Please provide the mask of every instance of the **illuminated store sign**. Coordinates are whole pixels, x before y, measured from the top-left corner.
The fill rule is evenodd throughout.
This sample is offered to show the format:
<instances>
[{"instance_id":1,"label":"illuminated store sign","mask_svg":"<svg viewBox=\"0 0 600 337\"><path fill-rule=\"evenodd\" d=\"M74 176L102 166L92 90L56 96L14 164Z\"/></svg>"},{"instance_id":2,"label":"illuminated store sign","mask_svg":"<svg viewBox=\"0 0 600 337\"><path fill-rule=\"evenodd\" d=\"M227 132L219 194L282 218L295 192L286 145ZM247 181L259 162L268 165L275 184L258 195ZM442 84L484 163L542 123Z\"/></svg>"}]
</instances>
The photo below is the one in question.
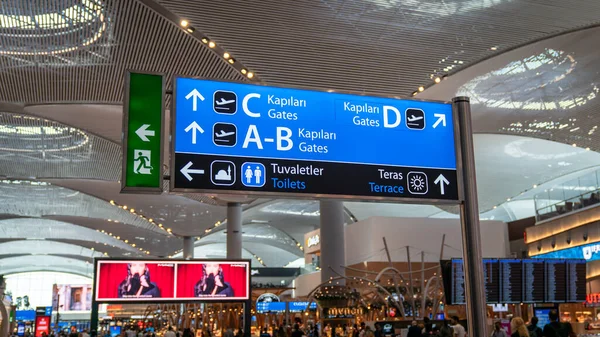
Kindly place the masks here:
<instances>
[{"instance_id":1,"label":"illuminated store sign","mask_svg":"<svg viewBox=\"0 0 600 337\"><path fill-rule=\"evenodd\" d=\"M587 294L585 304L599 304L600 302L600 293L590 293L592 294Z\"/></svg>"},{"instance_id":2,"label":"illuminated store sign","mask_svg":"<svg viewBox=\"0 0 600 337\"><path fill-rule=\"evenodd\" d=\"M551 258L580 259L584 259L587 261L591 261L600 260L600 243L593 243L585 245L569 248L532 256L534 258Z\"/></svg>"},{"instance_id":3,"label":"illuminated store sign","mask_svg":"<svg viewBox=\"0 0 600 337\"><path fill-rule=\"evenodd\" d=\"M309 248L320 244L320 238L318 234L307 239L307 247Z\"/></svg>"}]
</instances>

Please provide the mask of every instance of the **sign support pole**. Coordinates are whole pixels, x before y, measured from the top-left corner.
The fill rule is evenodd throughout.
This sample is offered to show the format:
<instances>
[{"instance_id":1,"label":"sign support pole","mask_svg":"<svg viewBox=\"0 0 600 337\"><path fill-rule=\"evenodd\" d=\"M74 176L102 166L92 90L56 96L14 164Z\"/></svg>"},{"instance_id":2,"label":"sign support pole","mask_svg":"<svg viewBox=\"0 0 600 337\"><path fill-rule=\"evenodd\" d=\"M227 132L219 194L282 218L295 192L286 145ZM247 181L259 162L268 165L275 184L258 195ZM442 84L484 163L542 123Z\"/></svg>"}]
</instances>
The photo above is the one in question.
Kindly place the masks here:
<instances>
[{"instance_id":1,"label":"sign support pole","mask_svg":"<svg viewBox=\"0 0 600 337\"><path fill-rule=\"evenodd\" d=\"M250 337L251 335L251 327L252 315L251 311L252 307L252 302L251 300L248 300L244 301L244 307L243 322L244 336L246 337Z\"/></svg>"},{"instance_id":2,"label":"sign support pole","mask_svg":"<svg viewBox=\"0 0 600 337\"><path fill-rule=\"evenodd\" d=\"M95 337L98 336L99 314L99 306L98 302L93 299L92 301L91 308L91 312L90 327L91 337ZM95 335L94 333L95 330Z\"/></svg>"},{"instance_id":3,"label":"sign support pole","mask_svg":"<svg viewBox=\"0 0 600 337\"><path fill-rule=\"evenodd\" d=\"M469 336L487 336L486 313L486 303L483 274L480 228L475 165L470 106L469 97L456 97L452 99L457 141L456 140L458 158L457 163L459 167L458 172L459 189L460 211L466 294L468 332Z\"/></svg>"}]
</instances>

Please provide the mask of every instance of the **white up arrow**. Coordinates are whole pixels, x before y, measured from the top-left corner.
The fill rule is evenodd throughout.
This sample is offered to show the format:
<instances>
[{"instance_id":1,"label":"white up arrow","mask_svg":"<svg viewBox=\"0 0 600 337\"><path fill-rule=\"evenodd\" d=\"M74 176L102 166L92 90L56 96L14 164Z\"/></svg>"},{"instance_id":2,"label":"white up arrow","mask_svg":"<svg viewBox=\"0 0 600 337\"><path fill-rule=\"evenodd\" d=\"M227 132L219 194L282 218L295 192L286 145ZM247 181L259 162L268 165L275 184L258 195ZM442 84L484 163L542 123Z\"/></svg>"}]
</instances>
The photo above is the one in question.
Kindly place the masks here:
<instances>
[{"instance_id":1,"label":"white up arrow","mask_svg":"<svg viewBox=\"0 0 600 337\"><path fill-rule=\"evenodd\" d=\"M436 122L433 124L433 128L436 128L441 122L443 126L446 127L446 116L445 114L441 114L435 113L434 116L438 118Z\"/></svg>"},{"instance_id":2,"label":"white up arrow","mask_svg":"<svg viewBox=\"0 0 600 337\"><path fill-rule=\"evenodd\" d=\"M441 173L434 182L434 184L438 184L440 185L440 189L441 195L444 195L445 193L445 188L444 184L449 185L449 182Z\"/></svg>"},{"instance_id":3,"label":"white up arrow","mask_svg":"<svg viewBox=\"0 0 600 337\"><path fill-rule=\"evenodd\" d=\"M190 182L191 180L192 182L193 178L190 174L204 174L204 170L198 169L190 169L190 168L193 164L191 161L183 167L180 171Z\"/></svg>"},{"instance_id":4,"label":"white up arrow","mask_svg":"<svg viewBox=\"0 0 600 337\"><path fill-rule=\"evenodd\" d=\"M203 102L205 98L202 95L197 89L194 89L185 96L186 100L188 100L191 98L193 98L192 105L192 109L193 111L197 111L197 102L199 98Z\"/></svg>"},{"instance_id":5,"label":"white up arrow","mask_svg":"<svg viewBox=\"0 0 600 337\"><path fill-rule=\"evenodd\" d=\"M196 144L196 135L198 130L200 133L204 133L204 131L194 120L189 126L185 128L185 132L190 132L188 131L192 130L192 144Z\"/></svg>"},{"instance_id":6,"label":"white up arrow","mask_svg":"<svg viewBox=\"0 0 600 337\"><path fill-rule=\"evenodd\" d=\"M138 129L134 132L140 137L141 140L145 142L149 142L150 140L146 137L151 136L155 136L155 131L151 130L147 130L150 126L150 124L144 124Z\"/></svg>"}]
</instances>

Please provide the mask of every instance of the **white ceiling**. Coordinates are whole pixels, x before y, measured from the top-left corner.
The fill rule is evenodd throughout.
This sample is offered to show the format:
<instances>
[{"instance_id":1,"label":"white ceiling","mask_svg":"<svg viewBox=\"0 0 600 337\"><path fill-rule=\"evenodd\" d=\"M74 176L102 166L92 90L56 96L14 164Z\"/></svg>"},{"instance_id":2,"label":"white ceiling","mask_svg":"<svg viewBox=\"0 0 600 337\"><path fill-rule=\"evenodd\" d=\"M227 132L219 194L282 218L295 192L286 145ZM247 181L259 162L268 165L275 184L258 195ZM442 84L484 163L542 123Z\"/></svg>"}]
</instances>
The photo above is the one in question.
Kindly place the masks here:
<instances>
[{"instance_id":1,"label":"white ceiling","mask_svg":"<svg viewBox=\"0 0 600 337\"><path fill-rule=\"evenodd\" d=\"M101 252L111 256L170 256L181 249L181 235L198 237L197 256L224 255L222 223L226 221L225 208L209 197L201 195L137 195L120 193L123 71L130 69L166 73L168 86L173 74L242 81L250 80L240 72L243 67L257 74L251 81L408 97L418 86L432 84L435 76L451 75L416 96L446 101L459 93L472 95L476 163L481 217L509 221L534 215L532 196L540 190L600 166L600 141L596 131L599 121L597 93L600 28L583 29L599 23L600 3L594 0L580 0L576 6L566 1L491 0L409 1L383 0L328 0L316 2L192 2L185 0L106 0L91 24L69 28L62 34L46 34L40 26L15 39L23 31L14 27L0 27L0 84L0 111L0 124L34 130L32 134L0 130L0 176L7 178L0 185L0 246L12 251L0 260L4 272L45 269L68 270L87 275L86 259ZM258 264L257 255L269 266L282 266L303 255L293 242L302 243L304 233L319 227L318 200L260 200L244 206L245 254ZM458 216L452 207L376 203L346 202L346 222L362 220L374 215L441 218ZM65 4L56 0L35 0L36 6L0 7L0 15L37 15ZM24 240L36 239L39 261L21 254ZM179 18L186 18L196 30L192 35L178 26ZM61 137L42 137L34 131L47 126ZM223 59L224 50L237 60L233 66ZM210 38L218 44L212 49L201 38ZM57 256L55 261L44 255L44 251ZM93 43L76 45L92 37Z\"/></svg>"}]
</instances>

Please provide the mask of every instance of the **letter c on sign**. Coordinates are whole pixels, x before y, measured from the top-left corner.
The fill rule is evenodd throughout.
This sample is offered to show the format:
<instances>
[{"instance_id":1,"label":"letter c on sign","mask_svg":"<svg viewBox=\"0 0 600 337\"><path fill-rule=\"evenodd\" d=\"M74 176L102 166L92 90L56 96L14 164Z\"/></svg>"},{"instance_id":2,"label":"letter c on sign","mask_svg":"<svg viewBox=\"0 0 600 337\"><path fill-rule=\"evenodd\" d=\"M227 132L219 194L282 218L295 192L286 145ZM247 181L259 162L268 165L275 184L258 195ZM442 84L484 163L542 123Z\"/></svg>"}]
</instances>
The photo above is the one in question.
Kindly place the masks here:
<instances>
[{"instance_id":1,"label":"letter c on sign","mask_svg":"<svg viewBox=\"0 0 600 337\"><path fill-rule=\"evenodd\" d=\"M261 96L260 94L256 93L249 93L251 94L246 95L243 100L242 103L242 107L244 111L248 116L256 118L260 117L260 113L255 113L250 111L248 107L248 101L253 98L260 98Z\"/></svg>"}]
</instances>

